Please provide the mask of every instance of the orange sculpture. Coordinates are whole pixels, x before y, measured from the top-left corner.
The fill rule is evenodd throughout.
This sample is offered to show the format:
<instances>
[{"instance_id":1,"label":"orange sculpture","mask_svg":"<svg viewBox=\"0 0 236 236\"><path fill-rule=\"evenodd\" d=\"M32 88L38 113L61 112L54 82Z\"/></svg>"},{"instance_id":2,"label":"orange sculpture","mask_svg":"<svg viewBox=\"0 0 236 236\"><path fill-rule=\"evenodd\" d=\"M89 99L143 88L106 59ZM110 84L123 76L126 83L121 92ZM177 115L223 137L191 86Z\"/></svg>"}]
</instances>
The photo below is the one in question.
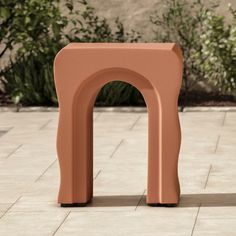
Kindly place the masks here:
<instances>
[{"instance_id":1,"label":"orange sculpture","mask_svg":"<svg viewBox=\"0 0 236 236\"><path fill-rule=\"evenodd\" d=\"M181 136L178 114L178 98L182 80L182 56L180 48L173 43L72 43L65 47L57 54L54 64L54 75L60 111L57 141L57 147L61 176L61 181L58 202L63 206L82 206L90 202L93 196L93 108L96 97L101 88L110 81L124 81L136 87L142 94L146 103L148 111L148 171L147 204L153 205L164 204L178 204L180 193L178 177L178 157L180 148Z\"/></svg>"}]
</instances>

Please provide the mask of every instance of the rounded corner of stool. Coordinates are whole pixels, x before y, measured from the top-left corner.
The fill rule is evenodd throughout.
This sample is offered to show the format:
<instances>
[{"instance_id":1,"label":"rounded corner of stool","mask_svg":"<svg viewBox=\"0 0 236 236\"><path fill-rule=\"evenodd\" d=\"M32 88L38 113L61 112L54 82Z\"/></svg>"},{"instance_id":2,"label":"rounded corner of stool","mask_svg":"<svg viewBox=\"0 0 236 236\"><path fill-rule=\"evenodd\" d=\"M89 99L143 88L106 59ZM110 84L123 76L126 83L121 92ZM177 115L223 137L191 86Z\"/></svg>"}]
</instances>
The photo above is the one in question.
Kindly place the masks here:
<instances>
[{"instance_id":1,"label":"rounded corner of stool","mask_svg":"<svg viewBox=\"0 0 236 236\"><path fill-rule=\"evenodd\" d=\"M60 62L64 56L65 50L66 52L66 47L64 47L58 51L54 59L54 69L57 65L59 61Z\"/></svg>"},{"instance_id":2,"label":"rounded corner of stool","mask_svg":"<svg viewBox=\"0 0 236 236\"><path fill-rule=\"evenodd\" d=\"M178 43L174 43L172 48L171 51L177 58L180 63L181 67L182 66L183 60L183 55L180 45Z\"/></svg>"}]
</instances>

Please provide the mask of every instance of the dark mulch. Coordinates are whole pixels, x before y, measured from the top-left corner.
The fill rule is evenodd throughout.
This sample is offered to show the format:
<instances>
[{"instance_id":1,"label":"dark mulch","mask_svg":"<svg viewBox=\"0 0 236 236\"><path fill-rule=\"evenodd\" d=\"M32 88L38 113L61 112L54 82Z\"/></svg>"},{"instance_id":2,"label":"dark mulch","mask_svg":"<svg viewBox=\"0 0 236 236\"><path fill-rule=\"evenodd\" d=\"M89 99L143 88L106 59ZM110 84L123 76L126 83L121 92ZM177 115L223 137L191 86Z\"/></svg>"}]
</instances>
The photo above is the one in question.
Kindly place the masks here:
<instances>
[{"instance_id":1,"label":"dark mulch","mask_svg":"<svg viewBox=\"0 0 236 236\"><path fill-rule=\"evenodd\" d=\"M179 105L182 106L236 106L236 100L233 96L229 95L223 95L216 93L213 92L209 93L201 91L192 91L188 93L186 97L185 96L185 95L182 91L179 98Z\"/></svg>"},{"instance_id":2,"label":"dark mulch","mask_svg":"<svg viewBox=\"0 0 236 236\"><path fill-rule=\"evenodd\" d=\"M185 107L186 106L236 106L236 100L233 96L227 95L221 95L217 93L208 93L200 91L190 91L186 97L185 96L184 92L180 92L179 102L179 106ZM0 91L0 106L14 106L13 102L11 101L10 97Z\"/></svg>"},{"instance_id":3,"label":"dark mulch","mask_svg":"<svg viewBox=\"0 0 236 236\"><path fill-rule=\"evenodd\" d=\"M0 91L0 106L13 106L13 102L11 101L10 97Z\"/></svg>"}]
</instances>

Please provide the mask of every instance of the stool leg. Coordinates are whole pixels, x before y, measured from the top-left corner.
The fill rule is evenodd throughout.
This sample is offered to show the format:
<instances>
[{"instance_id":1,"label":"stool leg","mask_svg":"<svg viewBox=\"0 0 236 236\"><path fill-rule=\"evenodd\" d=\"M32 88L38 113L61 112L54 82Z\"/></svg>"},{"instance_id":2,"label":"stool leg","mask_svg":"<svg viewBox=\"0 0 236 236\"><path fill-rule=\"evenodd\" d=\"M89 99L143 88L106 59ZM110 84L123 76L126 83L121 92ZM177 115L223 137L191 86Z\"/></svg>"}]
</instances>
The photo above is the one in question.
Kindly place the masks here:
<instances>
[{"instance_id":1,"label":"stool leg","mask_svg":"<svg viewBox=\"0 0 236 236\"><path fill-rule=\"evenodd\" d=\"M179 203L180 189L178 177L178 159L180 147L181 140L181 136L177 104L175 104L175 100L170 97L164 97L162 103L162 120L161 125L162 133L161 135L162 155L158 157L160 158L160 184L159 188L160 196L160 203L165 204L175 204Z\"/></svg>"},{"instance_id":2,"label":"stool leg","mask_svg":"<svg viewBox=\"0 0 236 236\"><path fill-rule=\"evenodd\" d=\"M149 120L149 149L148 172L148 181L147 200L147 204L153 206L163 204L173 205L177 204L179 200L180 190L179 182L178 177L178 158L180 146L180 127L179 123L177 105L174 103L170 103L174 100L167 97L167 101L159 106L159 111L155 105L156 104L150 105L148 110Z\"/></svg>"},{"instance_id":3,"label":"stool leg","mask_svg":"<svg viewBox=\"0 0 236 236\"><path fill-rule=\"evenodd\" d=\"M71 113L67 110L60 109L60 116L58 129L57 144L58 155L60 167L61 179L58 201L64 207L79 206L83 206L87 203L91 201L92 195L92 175L93 171L92 154L92 113L90 115L83 111L82 112L74 111ZM91 119L88 119L89 115Z\"/></svg>"}]
</instances>

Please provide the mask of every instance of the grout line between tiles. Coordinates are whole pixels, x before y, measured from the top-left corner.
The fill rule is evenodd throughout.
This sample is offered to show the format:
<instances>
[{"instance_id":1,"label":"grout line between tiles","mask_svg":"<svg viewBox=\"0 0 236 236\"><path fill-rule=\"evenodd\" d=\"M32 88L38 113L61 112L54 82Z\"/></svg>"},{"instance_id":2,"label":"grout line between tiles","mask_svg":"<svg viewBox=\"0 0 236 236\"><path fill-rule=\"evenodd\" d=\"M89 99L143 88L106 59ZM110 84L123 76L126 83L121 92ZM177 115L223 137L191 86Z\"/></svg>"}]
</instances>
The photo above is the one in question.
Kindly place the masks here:
<instances>
[{"instance_id":1,"label":"grout line between tiles","mask_svg":"<svg viewBox=\"0 0 236 236\"><path fill-rule=\"evenodd\" d=\"M223 127L224 126L227 114L227 112L225 112L224 115L223 120L221 126Z\"/></svg>"},{"instance_id":2,"label":"grout line between tiles","mask_svg":"<svg viewBox=\"0 0 236 236\"><path fill-rule=\"evenodd\" d=\"M7 128L8 129L4 128L6 129L2 129L2 126L0 131L4 132L0 135L0 137L2 137L8 133L9 131L13 129L13 127Z\"/></svg>"},{"instance_id":3,"label":"grout line between tiles","mask_svg":"<svg viewBox=\"0 0 236 236\"><path fill-rule=\"evenodd\" d=\"M112 158L118 149L124 141L124 139L122 139L116 147L110 156L110 158Z\"/></svg>"},{"instance_id":4,"label":"grout line between tiles","mask_svg":"<svg viewBox=\"0 0 236 236\"><path fill-rule=\"evenodd\" d=\"M204 187L204 189L206 189L208 182L211 170L212 170L212 165L211 163L208 173Z\"/></svg>"},{"instance_id":5,"label":"grout line between tiles","mask_svg":"<svg viewBox=\"0 0 236 236\"><path fill-rule=\"evenodd\" d=\"M129 129L129 130L133 130L133 129L138 122L141 118L141 116L138 116L138 117Z\"/></svg>"},{"instance_id":6,"label":"grout line between tiles","mask_svg":"<svg viewBox=\"0 0 236 236\"><path fill-rule=\"evenodd\" d=\"M52 122L52 119L49 119L47 122L42 125L39 129L40 130L44 129L48 124Z\"/></svg>"},{"instance_id":7,"label":"grout line between tiles","mask_svg":"<svg viewBox=\"0 0 236 236\"><path fill-rule=\"evenodd\" d=\"M34 182L37 182L48 170L52 165L53 167L53 165L57 160L56 158L43 172Z\"/></svg>"},{"instance_id":8,"label":"grout line between tiles","mask_svg":"<svg viewBox=\"0 0 236 236\"><path fill-rule=\"evenodd\" d=\"M136 211L142 200L146 191L146 189L145 189L142 194L135 208L135 212Z\"/></svg>"},{"instance_id":9,"label":"grout line between tiles","mask_svg":"<svg viewBox=\"0 0 236 236\"><path fill-rule=\"evenodd\" d=\"M216 145L214 151L215 154L218 148L219 144L219 143L221 136L222 135L218 135L217 142L216 140Z\"/></svg>"},{"instance_id":10,"label":"grout line between tiles","mask_svg":"<svg viewBox=\"0 0 236 236\"><path fill-rule=\"evenodd\" d=\"M96 179L99 175L101 172L101 168L96 175L93 180L97 180Z\"/></svg>"},{"instance_id":11,"label":"grout line between tiles","mask_svg":"<svg viewBox=\"0 0 236 236\"><path fill-rule=\"evenodd\" d=\"M191 234L191 236L193 236L193 235L197 221L200 210L201 204L200 204L198 208L198 209L194 223Z\"/></svg>"},{"instance_id":12,"label":"grout line between tiles","mask_svg":"<svg viewBox=\"0 0 236 236\"><path fill-rule=\"evenodd\" d=\"M97 112L96 118L95 116L94 121L95 121L101 116L103 112L99 112L98 114Z\"/></svg>"},{"instance_id":13,"label":"grout line between tiles","mask_svg":"<svg viewBox=\"0 0 236 236\"><path fill-rule=\"evenodd\" d=\"M60 228L64 223L70 214L71 212L70 210L66 215L65 217L60 224L56 229L52 235L53 236L57 233Z\"/></svg>"},{"instance_id":14,"label":"grout line between tiles","mask_svg":"<svg viewBox=\"0 0 236 236\"><path fill-rule=\"evenodd\" d=\"M14 154L17 150L23 146L23 144L18 145L12 152L11 152L6 156L6 160L7 159Z\"/></svg>"},{"instance_id":15,"label":"grout line between tiles","mask_svg":"<svg viewBox=\"0 0 236 236\"><path fill-rule=\"evenodd\" d=\"M0 216L0 219L2 219L10 210L20 199L22 196L21 196L17 198L15 202L13 202L10 206L4 213L4 214Z\"/></svg>"}]
</instances>

